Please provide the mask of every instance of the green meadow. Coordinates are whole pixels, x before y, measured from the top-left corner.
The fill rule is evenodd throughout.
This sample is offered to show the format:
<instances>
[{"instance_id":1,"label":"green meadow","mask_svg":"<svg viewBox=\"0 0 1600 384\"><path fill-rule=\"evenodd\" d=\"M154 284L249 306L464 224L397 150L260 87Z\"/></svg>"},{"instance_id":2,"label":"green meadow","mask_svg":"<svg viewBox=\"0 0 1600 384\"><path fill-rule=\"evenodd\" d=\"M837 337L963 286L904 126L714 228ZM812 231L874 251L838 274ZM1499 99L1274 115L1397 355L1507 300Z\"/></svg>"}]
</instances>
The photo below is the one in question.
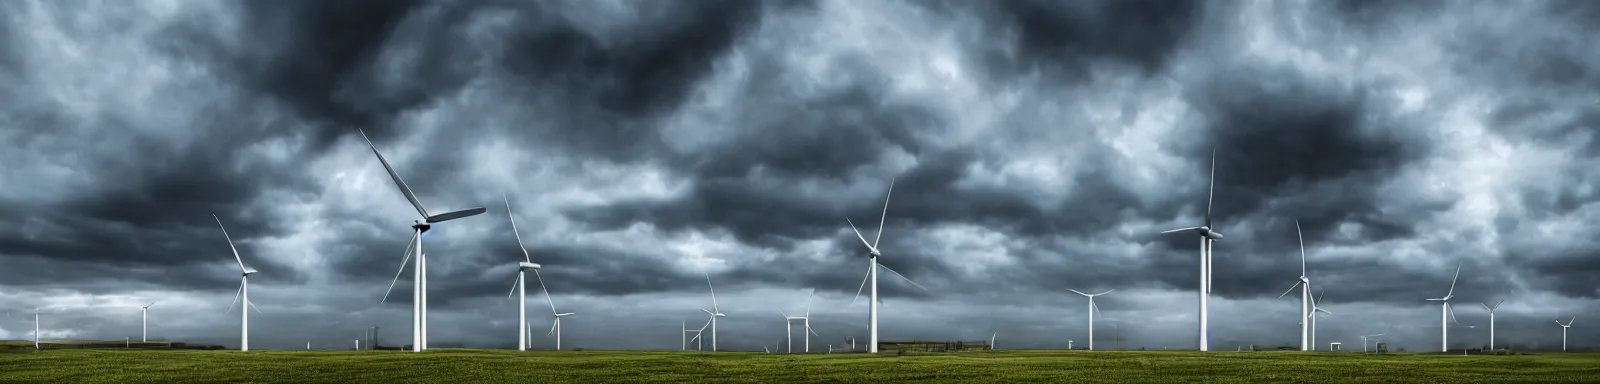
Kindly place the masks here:
<instances>
[{"instance_id":1,"label":"green meadow","mask_svg":"<svg viewBox=\"0 0 1600 384\"><path fill-rule=\"evenodd\" d=\"M240 351L100 349L87 348L34 350L30 348L0 348L0 383L560 383L655 383L744 383L955 382L988 383L1057 382L1154 383L1229 382L1322 382L1425 383L1455 382L1600 383L1600 354L1554 353L1507 355L1377 354L1282 351L1261 352L1089 351L1035 350L890 354L776 354L733 352L714 353L643 351L518 351L473 349L437 349L422 353L390 351Z\"/></svg>"}]
</instances>

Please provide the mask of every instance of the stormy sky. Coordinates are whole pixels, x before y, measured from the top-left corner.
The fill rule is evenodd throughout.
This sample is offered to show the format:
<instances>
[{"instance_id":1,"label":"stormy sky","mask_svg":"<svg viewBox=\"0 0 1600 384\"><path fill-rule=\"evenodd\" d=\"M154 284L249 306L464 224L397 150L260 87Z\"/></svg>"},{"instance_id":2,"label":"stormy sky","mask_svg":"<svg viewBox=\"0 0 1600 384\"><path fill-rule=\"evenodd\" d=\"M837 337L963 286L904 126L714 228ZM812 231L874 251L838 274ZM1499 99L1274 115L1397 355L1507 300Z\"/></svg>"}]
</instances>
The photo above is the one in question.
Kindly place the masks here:
<instances>
[{"instance_id":1,"label":"stormy sky","mask_svg":"<svg viewBox=\"0 0 1600 384\"><path fill-rule=\"evenodd\" d=\"M484 206L488 213L439 224L427 233L431 346L514 347L517 303L506 298L521 259L505 201L559 311L578 313L563 321L563 348L678 349L681 322L698 329L712 303L705 276L716 285L719 349L758 351L783 337L782 316L804 313L810 288L814 350L866 338L867 299L852 302L867 270L866 250L848 223L874 239L891 182L880 262L927 289L884 271L879 280L883 340L980 340L995 335L1000 348L1061 348L1087 339L1087 300L1067 290L1117 290L1098 299L1097 348L1196 348L1198 237L1160 231L1202 224L1212 152L1216 153L1213 226L1227 237L1215 243L1211 347L1297 345L1298 292L1278 299L1300 276L1295 221L1303 227L1309 276L1330 315L1319 319L1317 343L1358 348L1360 335L1386 333L1392 349L1431 350L1439 347L1440 306L1459 263L1451 347L1487 345L1487 303L1506 300L1497 312L1497 345L1549 349L1561 343L1556 318L1577 317L1569 340L1575 348L1600 345L1600 190L1600 50L1600 3L1589 1L713 1L709 0L211 1L0 1L0 214L9 224L0 245L0 339L32 338L32 309L42 308L42 337L113 340L139 336L139 307L150 302L151 338L239 346L238 267L213 215L221 220L250 268L252 348L345 348L375 325L385 346L410 343L411 273L408 267L385 302L417 216L357 132L363 130L432 213ZM536 348L552 348L550 307L532 284L527 305Z\"/></svg>"}]
</instances>

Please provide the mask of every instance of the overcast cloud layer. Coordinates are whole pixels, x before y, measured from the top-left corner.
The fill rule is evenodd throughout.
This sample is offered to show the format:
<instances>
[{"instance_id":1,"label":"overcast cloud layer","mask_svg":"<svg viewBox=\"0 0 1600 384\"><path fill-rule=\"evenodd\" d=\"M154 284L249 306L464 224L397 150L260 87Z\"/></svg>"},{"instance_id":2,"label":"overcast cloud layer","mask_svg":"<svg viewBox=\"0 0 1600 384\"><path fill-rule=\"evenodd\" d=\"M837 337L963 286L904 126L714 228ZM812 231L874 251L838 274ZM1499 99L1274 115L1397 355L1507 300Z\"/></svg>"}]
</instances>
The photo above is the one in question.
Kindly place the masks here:
<instances>
[{"instance_id":1,"label":"overcast cloud layer","mask_svg":"<svg viewBox=\"0 0 1600 384\"><path fill-rule=\"evenodd\" d=\"M1600 50L1600 3L1589 1L609 1L137 1L0 1L0 215L11 224L0 244L0 338L32 338L31 309L41 306L45 338L116 339L139 335L139 306L159 300L149 313L152 338L238 346L239 308L224 312L237 287L238 268L212 215L219 216L252 269L252 344L257 348L345 348L375 325L388 346L410 343L410 270L382 305L416 216L356 132L363 129L432 212L484 205L489 213L436 226L428 234L431 346L513 347L517 305L506 297L521 258L501 196L508 197L525 242L560 311L578 313L564 323L563 348L677 349L680 321L698 329L711 302L704 275L716 285L721 350L760 350L783 336L780 312L802 313L811 288L815 349L866 336L866 299L851 303L868 263L846 217L872 239L892 179L881 262L928 288L925 292L888 273L880 276L883 339L997 340L1001 348L1057 348L1086 339L1086 300L1066 290L1118 290L1099 299L1098 348L1195 348L1198 241L1163 230L1199 225L1206 211L1208 158L1216 151L1215 226L1228 237L1216 243L1211 348L1298 343L1298 294L1277 298L1299 275L1295 219L1303 226L1310 277L1332 315L1319 319L1318 343L1360 344L1359 335L1386 333L1392 348L1437 349L1439 306L1459 263L1452 347L1487 345L1485 302L1506 301L1497 314L1497 344L1530 349L1560 345L1558 318L1578 317L1569 342L1581 349L1600 345L1600 203ZM548 307L534 284L528 299L537 348L553 348Z\"/></svg>"}]
</instances>

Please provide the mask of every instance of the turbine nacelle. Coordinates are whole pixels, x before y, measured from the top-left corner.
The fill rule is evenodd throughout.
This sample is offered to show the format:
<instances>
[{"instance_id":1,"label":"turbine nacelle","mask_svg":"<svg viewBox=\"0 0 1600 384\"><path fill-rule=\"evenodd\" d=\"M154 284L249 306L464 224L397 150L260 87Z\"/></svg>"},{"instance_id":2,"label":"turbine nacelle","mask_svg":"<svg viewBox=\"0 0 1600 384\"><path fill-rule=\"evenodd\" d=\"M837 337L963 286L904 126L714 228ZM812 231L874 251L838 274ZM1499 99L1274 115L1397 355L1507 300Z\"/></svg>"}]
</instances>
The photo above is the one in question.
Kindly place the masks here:
<instances>
[{"instance_id":1,"label":"turbine nacelle","mask_svg":"<svg viewBox=\"0 0 1600 384\"><path fill-rule=\"evenodd\" d=\"M554 314L554 317L564 317L576 314L574 313L557 313L559 314Z\"/></svg>"},{"instance_id":2,"label":"turbine nacelle","mask_svg":"<svg viewBox=\"0 0 1600 384\"><path fill-rule=\"evenodd\" d=\"M539 270L542 266L536 263L526 262L519 262L519 271Z\"/></svg>"},{"instance_id":3,"label":"turbine nacelle","mask_svg":"<svg viewBox=\"0 0 1600 384\"><path fill-rule=\"evenodd\" d=\"M253 269L248 268L243 271L242 276L249 276L249 275L257 273L258 271L254 269Z\"/></svg>"},{"instance_id":4,"label":"turbine nacelle","mask_svg":"<svg viewBox=\"0 0 1600 384\"><path fill-rule=\"evenodd\" d=\"M1202 237L1212 240L1219 240L1224 237L1222 234L1213 230L1207 226L1200 226L1198 227L1193 227L1170 230L1162 232L1163 234L1170 233L1192 231L1197 232Z\"/></svg>"}]
</instances>

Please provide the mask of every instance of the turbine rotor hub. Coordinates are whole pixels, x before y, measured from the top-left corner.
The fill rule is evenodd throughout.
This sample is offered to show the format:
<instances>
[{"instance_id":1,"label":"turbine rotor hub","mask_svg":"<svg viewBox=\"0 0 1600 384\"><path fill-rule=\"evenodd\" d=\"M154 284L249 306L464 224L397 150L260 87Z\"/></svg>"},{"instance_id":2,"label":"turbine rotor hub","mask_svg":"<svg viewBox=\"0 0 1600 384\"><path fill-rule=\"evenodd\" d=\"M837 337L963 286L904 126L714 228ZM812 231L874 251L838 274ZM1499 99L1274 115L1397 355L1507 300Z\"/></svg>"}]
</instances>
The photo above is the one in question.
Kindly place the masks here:
<instances>
[{"instance_id":1,"label":"turbine rotor hub","mask_svg":"<svg viewBox=\"0 0 1600 384\"><path fill-rule=\"evenodd\" d=\"M425 219L419 219L414 221L412 228L420 230L425 232L431 228L431 224Z\"/></svg>"}]
</instances>

